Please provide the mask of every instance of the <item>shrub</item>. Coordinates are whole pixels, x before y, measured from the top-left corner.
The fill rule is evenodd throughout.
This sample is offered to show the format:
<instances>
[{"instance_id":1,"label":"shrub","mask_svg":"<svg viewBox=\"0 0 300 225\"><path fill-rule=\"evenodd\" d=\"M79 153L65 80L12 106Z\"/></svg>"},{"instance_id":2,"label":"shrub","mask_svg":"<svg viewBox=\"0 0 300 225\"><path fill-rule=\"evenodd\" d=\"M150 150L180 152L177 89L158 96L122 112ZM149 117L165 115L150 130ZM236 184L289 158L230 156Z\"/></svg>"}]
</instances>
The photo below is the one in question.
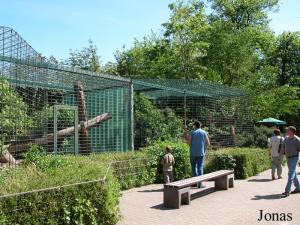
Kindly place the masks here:
<instances>
[{"instance_id":1,"label":"shrub","mask_svg":"<svg viewBox=\"0 0 300 225\"><path fill-rule=\"evenodd\" d=\"M0 207L0 221L7 221L7 224L98 224L111 225L116 224L119 218L119 211L118 207L119 197L119 184L111 172L107 172L107 168L103 164L89 156L56 156L68 162L58 167L54 166L49 169L42 170L37 166L31 164L18 168L12 170L8 175L4 177L5 181L0 188L0 196L22 192L30 191L29 193L21 195L14 195L5 197L1 196ZM33 190L41 189L94 180L99 180L107 174L105 182L92 182L35 192L30 192Z\"/></svg>"},{"instance_id":2,"label":"shrub","mask_svg":"<svg viewBox=\"0 0 300 225\"><path fill-rule=\"evenodd\" d=\"M162 177L162 173L159 168L160 166L161 168L161 160L164 154L165 146L170 145L173 149L172 154L174 155L175 161L174 175L175 180L179 180L184 179L190 177L191 170L190 168L189 153L189 149L188 145L181 141L175 142L165 141L163 142L158 142L155 144L146 148L142 149L146 154L148 162L148 166L153 170L156 171L155 178L155 182L160 182L163 180Z\"/></svg>"},{"instance_id":3,"label":"shrub","mask_svg":"<svg viewBox=\"0 0 300 225\"><path fill-rule=\"evenodd\" d=\"M246 179L246 178L257 174L269 168L270 168L271 162L266 150L249 148L229 148L217 151L209 156L213 159L209 163L207 167L208 171L209 172L221 169L234 169L236 179Z\"/></svg>"},{"instance_id":4,"label":"shrub","mask_svg":"<svg viewBox=\"0 0 300 225\"><path fill-rule=\"evenodd\" d=\"M30 144L29 147L28 151L22 155L24 158L23 163L24 165L28 165L32 164L39 168L39 169L43 171L49 169L58 168L67 165L67 161L66 158L61 157L57 155L46 155L45 151L43 147L35 144Z\"/></svg>"},{"instance_id":5,"label":"shrub","mask_svg":"<svg viewBox=\"0 0 300 225\"><path fill-rule=\"evenodd\" d=\"M217 161L216 166L217 170L227 169L229 170L233 170L236 166L236 159L231 155L226 155L226 154L224 155L218 154L215 159L216 163Z\"/></svg>"},{"instance_id":6,"label":"shrub","mask_svg":"<svg viewBox=\"0 0 300 225\"><path fill-rule=\"evenodd\" d=\"M115 152L111 153L95 154L91 156L92 159L99 162L106 162L107 164L111 163L111 166L114 176L118 179L121 189L124 190L145 185L154 183L156 171L152 169L147 165L149 165L149 161L147 158L146 152L142 151L134 151L136 152L117 153Z\"/></svg>"},{"instance_id":7,"label":"shrub","mask_svg":"<svg viewBox=\"0 0 300 225\"><path fill-rule=\"evenodd\" d=\"M46 105L48 106L45 106L40 110L33 113L32 117L34 121L33 128L31 131L33 134L37 135L39 134L46 129L48 130L45 130L49 133L53 132L53 120L54 122L53 106L52 106ZM57 129L60 130L67 127L74 126L74 112L71 111L66 109L59 109L57 113Z\"/></svg>"},{"instance_id":8,"label":"shrub","mask_svg":"<svg viewBox=\"0 0 300 225\"><path fill-rule=\"evenodd\" d=\"M254 127L254 144L253 146L261 148L267 148L268 146L268 138L270 138L273 134L273 129L265 126Z\"/></svg>"},{"instance_id":9,"label":"shrub","mask_svg":"<svg viewBox=\"0 0 300 225\"><path fill-rule=\"evenodd\" d=\"M9 83L6 79L0 77L0 84L1 88L0 97L0 125L1 139L6 139L10 137L10 136L26 134L27 130L33 126L33 122L31 118L27 115L28 107L24 102L21 96L19 96L16 90ZM3 140L6 141L8 140Z\"/></svg>"},{"instance_id":10,"label":"shrub","mask_svg":"<svg viewBox=\"0 0 300 225\"><path fill-rule=\"evenodd\" d=\"M239 147L249 147L254 146L254 134L252 133L242 133L237 135L237 141L236 145Z\"/></svg>"},{"instance_id":11,"label":"shrub","mask_svg":"<svg viewBox=\"0 0 300 225\"><path fill-rule=\"evenodd\" d=\"M270 138L273 134L273 132L274 130L265 126L258 126L254 127L253 133L242 133L237 135L237 146L240 147L250 147L267 148L268 146L268 138Z\"/></svg>"},{"instance_id":12,"label":"shrub","mask_svg":"<svg viewBox=\"0 0 300 225\"><path fill-rule=\"evenodd\" d=\"M154 143L158 141L162 141L166 140L175 139L181 136L183 131L183 121L176 115L172 109L168 108L161 110L153 104L147 96L143 94L138 94L134 96L134 103L135 131L135 146L138 148L147 146Z\"/></svg>"}]
</instances>

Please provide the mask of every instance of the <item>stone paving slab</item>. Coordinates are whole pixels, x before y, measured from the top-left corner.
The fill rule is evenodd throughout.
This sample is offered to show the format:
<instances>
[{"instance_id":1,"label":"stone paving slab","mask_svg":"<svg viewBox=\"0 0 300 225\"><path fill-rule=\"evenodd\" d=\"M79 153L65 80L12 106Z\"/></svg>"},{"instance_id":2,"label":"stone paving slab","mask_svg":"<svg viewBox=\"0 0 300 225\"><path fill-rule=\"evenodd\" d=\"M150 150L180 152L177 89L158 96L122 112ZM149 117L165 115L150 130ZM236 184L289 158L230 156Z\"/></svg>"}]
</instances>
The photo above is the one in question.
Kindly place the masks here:
<instances>
[{"instance_id":1,"label":"stone paving slab","mask_svg":"<svg viewBox=\"0 0 300 225\"><path fill-rule=\"evenodd\" d=\"M191 201L191 205L183 206L179 209L168 209L163 207L162 202L163 198L162 185L151 185L124 191L122 196L120 205L122 214L122 219L118 225L213 225L266 225L300 225L300 194L292 195L287 198L280 198L280 195L284 190L287 174L287 168L284 168L283 174L286 176L283 179L274 181L270 180L270 170L264 172L247 180L235 180L235 188L224 191L215 191L213 188L213 182L204 182L206 188L199 193L199 189L193 189L192 192L195 199ZM260 214L260 210L270 213L292 213L293 221L258 221Z\"/></svg>"}]
</instances>

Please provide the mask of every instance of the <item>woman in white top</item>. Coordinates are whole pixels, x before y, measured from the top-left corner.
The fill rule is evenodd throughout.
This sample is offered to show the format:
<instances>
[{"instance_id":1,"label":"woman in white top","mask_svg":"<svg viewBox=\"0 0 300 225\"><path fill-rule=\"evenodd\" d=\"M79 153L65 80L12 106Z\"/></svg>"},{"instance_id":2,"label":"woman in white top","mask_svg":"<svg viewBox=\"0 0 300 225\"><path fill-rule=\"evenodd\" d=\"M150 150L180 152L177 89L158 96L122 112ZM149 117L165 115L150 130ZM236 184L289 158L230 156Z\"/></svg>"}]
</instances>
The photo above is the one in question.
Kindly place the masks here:
<instances>
[{"instance_id":1,"label":"woman in white top","mask_svg":"<svg viewBox=\"0 0 300 225\"><path fill-rule=\"evenodd\" d=\"M271 137L269 143L269 154L272 159L272 180L275 180L275 173L277 169L277 173L278 179L281 179L282 177L282 158L281 150L284 139L280 134L280 130L279 129L275 129L274 132L274 136Z\"/></svg>"}]
</instances>

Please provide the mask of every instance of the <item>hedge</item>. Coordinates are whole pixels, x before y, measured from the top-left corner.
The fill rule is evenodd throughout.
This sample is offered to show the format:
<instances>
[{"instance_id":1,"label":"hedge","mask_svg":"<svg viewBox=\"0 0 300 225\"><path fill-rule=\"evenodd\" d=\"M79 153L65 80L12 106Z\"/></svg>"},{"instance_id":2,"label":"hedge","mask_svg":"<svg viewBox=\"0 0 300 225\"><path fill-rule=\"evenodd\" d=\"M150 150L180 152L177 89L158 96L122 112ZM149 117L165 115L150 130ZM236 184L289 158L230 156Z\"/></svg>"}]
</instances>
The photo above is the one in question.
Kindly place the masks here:
<instances>
[{"instance_id":1,"label":"hedge","mask_svg":"<svg viewBox=\"0 0 300 225\"><path fill-rule=\"evenodd\" d=\"M175 180L179 180L187 178L191 176L191 172L189 154L189 146L183 142L174 142L167 141L163 142L158 142L151 146L144 148L139 151L122 154L118 153L100 155L98 159L101 160L110 158L112 160L118 160L114 165L115 171L114 173L121 185L122 190L143 185L162 182L162 177L160 161L164 154L164 148L169 144L173 149L172 153L173 153L176 162L174 170ZM270 168L271 162L266 150L258 148L225 148L227 149L213 150L209 150L206 157L205 164L205 173L223 169L234 169L236 179L245 179L264 171Z\"/></svg>"},{"instance_id":2,"label":"hedge","mask_svg":"<svg viewBox=\"0 0 300 225\"><path fill-rule=\"evenodd\" d=\"M0 196L30 191L26 194L7 197L0 197L0 224L95 224L114 225L118 222L120 215L118 206L120 193L120 189L127 189L153 183L160 183L162 179L160 160L164 154L164 148L169 144L173 149L173 154L176 160L175 169L175 179L178 180L190 177L191 173L188 145L182 142L160 142L136 152L95 154L88 156L42 156L36 147L25 156L24 166L18 168L0 172ZM252 176L269 168L271 164L266 150L247 148L229 148L216 151L208 151L205 166L205 173L222 169L234 169L236 178L243 179ZM106 183L94 182L37 192L30 192L34 190L101 179L107 172Z\"/></svg>"},{"instance_id":3,"label":"hedge","mask_svg":"<svg viewBox=\"0 0 300 225\"><path fill-rule=\"evenodd\" d=\"M227 149L215 150L209 150L206 157L205 164L205 173L223 169L234 169L236 179L246 179L246 178L257 174L266 170L270 168L271 162L266 150L258 148L225 148ZM159 142L149 147L142 149L142 150L146 156L148 164L152 171L156 171L155 182L162 182L162 175L159 170L160 164L160 160L164 153L165 146L170 145L173 149L173 153L176 162L174 171L175 173L175 180L180 180L191 176L191 172L189 154L189 146L183 142L165 142Z\"/></svg>"},{"instance_id":4,"label":"hedge","mask_svg":"<svg viewBox=\"0 0 300 225\"><path fill-rule=\"evenodd\" d=\"M208 156L211 160L207 163L207 172L213 171L221 169L234 169L235 177L237 179L245 179L252 176L264 171L270 168L271 162L266 150L261 149L257 148L227 148L229 149L224 149L213 152L208 154Z\"/></svg>"},{"instance_id":5,"label":"hedge","mask_svg":"<svg viewBox=\"0 0 300 225\"><path fill-rule=\"evenodd\" d=\"M118 206L119 202L120 190L119 184L111 172L105 167L91 157L80 156L76 157L72 156L49 156L45 157L39 157L39 163L26 165L17 169L13 169L2 175L3 181L0 188L0 224L94 224L113 225L118 222L120 215ZM72 185L61 188L51 188L53 187L82 182L82 184ZM99 181L106 176L105 181ZM13 195L21 192L25 194ZM50 187L50 189L40 190Z\"/></svg>"}]
</instances>

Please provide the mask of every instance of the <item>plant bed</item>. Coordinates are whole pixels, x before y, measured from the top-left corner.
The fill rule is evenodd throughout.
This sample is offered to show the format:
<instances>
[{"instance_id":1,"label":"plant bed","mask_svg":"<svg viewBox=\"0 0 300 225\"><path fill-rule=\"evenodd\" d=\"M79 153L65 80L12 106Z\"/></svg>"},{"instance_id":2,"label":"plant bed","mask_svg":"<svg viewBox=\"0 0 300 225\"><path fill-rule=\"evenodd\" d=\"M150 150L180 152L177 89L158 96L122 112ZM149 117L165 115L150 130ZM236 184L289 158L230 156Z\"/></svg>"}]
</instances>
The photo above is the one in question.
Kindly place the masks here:
<instances>
[{"instance_id":1,"label":"plant bed","mask_svg":"<svg viewBox=\"0 0 300 225\"><path fill-rule=\"evenodd\" d=\"M120 192L119 184L110 170L101 163L90 156L38 156L33 154L30 158L28 154L26 159L35 158L35 163L27 163L17 168L1 173L0 198L0 224L94 224L113 225L117 223L119 219L119 209L118 207Z\"/></svg>"}]
</instances>

